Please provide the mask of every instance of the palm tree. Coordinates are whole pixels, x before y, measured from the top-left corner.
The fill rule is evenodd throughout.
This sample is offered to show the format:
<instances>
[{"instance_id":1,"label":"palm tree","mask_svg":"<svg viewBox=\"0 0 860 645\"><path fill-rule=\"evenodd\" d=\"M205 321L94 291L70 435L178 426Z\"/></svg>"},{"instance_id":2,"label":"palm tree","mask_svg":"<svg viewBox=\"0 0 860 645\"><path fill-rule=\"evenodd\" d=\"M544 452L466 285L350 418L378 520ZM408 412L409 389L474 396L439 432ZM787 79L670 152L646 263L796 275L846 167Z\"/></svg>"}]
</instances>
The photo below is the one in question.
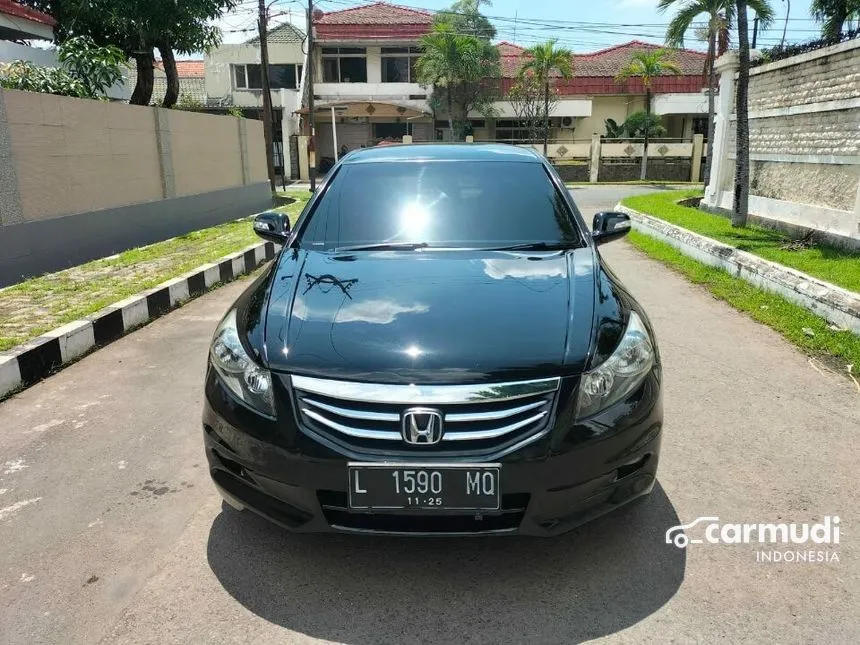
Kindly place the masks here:
<instances>
[{"instance_id":1,"label":"palm tree","mask_svg":"<svg viewBox=\"0 0 860 645\"><path fill-rule=\"evenodd\" d=\"M681 74L681 68L673 61L668 58L670 51L660 49L649 51L638 51L633 53L630 60L618 73L616 77L616 82L622 82L632 77L641 78L646 94L646 126L644 136L644 146L641 171L641 179L645 181L647 173L647 162L649 138L649 130L648 125L650 121L651 109L651 89L654 79L662 75L669 74Z\"/></svg>"},{"instance_id":2,"label":"palm tree","mask_svg":"<svg viewBox=\"0 0 860 645\"><path fill-rule=\"evenodd\" d=\"M749 135L748 94L750 63L750 47L748 29L747 0L736 0L737 20L739 44L739 70L736 101L737 130L736 145L736 164L733 209L731 218L733 227L745 227L748 215L749 183L750 170L749 165Z\"/></svg>"},{"instance_id":3,"label":"palm tree","mask_svg":"<svg viewBox=\"0 0 860 645\"><path fill-rule=\"evenodd\" d=\"M840 38L844 24L854 17L860 16L860 0L813 0L810 7L812 15L817 21L822 23L822 34L824 38L832 42L838 42Z\"/></svg>"},{"instance_id":4,"label":"palm tree","mask_svg":"<svg viewBox=\"0 0 860 645\"><path fill-rule=\"evenodd\" d=\"M438 101L437 88L442 90L447 108L449 129L453 140L460 139L467 114L472 109L485 108L487 92L482 84L485 79L499 77L498 50L485 39L459 33L451 23L441 21L434 24L432 30L420 39L424 52L415 65L419 83L434 88L433 99Z\"/></svg>"},{"instance_id":5,"label":"palm tree","mask_svg":"<svg viewBox=\"0 0 860 645\"><path fill-rule=\"evenodd\" d=\"M573 75L572 60L572 52L568 49L555 46L557 41L553 39L541 44L536 45L526 50L525 55L527 59L520 69L520 75L531 73L543 87L544 103L543 153L546 158L548 150L549 115L550 78L554 72L564 78L569 78Z\"/></svg>"},{"instance_id":6,"label":"palm tree","mask_svg":"<svg viewBox=\"0 0 860 645\"><path fill-rule=\"evenodd\" d=\"M791 5L791 0L783 0L787 3L787 7L782 38L780 44L780 48L784 47L787 33L787 29L790 15Z\"/></svg>"},{"instance_id":7,"label":"palm tree","mask_svg":"<svg viewBox=\"0 0 860 645\"><path fill-rule=\"evenodd\" d=\"M729 46L731 29L735 14L734 0L659 0L658 10L661 14L671 8L679 8L667 28L666 37L667 46L680 48L684 47L686 34L694 25L695 19L702 14L707 14L708 18L707 36L708 44L708 52L705 65L709 91L708 112L708 146L712 145L715 127L714 121L716 85L715 60L726 52ZM763 27L767 27L773 19L774 12L766 0L748 0L748 4L758 15ZM706 185L709 180L712 157L709 153L706 159L704 179Z\"/></svg>"},{"instance_id":8,"label":"palm tree","mask_svg":"<svg viewBox=\"0 0 860 645\"><path fill-rule=\"evenodd\" d=\"M474 37L458 34L449 22L437 22L429 33L422 37L421 43L424 52L415 65L419 81L423 84L443 88L446 96L448 124L451 137L455 141L453 98L455 88L468 73Z\"/></svg>"}]
</instances>

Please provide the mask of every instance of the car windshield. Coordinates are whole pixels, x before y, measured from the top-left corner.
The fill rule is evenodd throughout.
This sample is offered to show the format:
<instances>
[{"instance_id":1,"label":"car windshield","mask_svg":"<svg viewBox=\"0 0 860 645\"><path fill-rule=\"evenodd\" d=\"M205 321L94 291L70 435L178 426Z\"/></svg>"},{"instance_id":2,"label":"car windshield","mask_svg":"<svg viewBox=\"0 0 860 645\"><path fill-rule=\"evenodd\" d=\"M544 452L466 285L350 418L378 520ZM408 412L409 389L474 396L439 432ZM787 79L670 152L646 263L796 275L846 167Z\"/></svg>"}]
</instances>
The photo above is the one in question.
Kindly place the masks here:
<instances>
[{"instance_id":1,"label":"car windshield","mask_svg":"<svg viewBox=\"0 0 860 645\"><path fill-rule=\"evenodd\" d=\"M578 227L563 196L555 186L540 163L480 161L387 161L345 164L331 182L305 227L299 242L303 248L326 250L412 250L432 248L494 248L521 247L552 248L581 246L582 242Z\"/></svg>"}]
</instances>

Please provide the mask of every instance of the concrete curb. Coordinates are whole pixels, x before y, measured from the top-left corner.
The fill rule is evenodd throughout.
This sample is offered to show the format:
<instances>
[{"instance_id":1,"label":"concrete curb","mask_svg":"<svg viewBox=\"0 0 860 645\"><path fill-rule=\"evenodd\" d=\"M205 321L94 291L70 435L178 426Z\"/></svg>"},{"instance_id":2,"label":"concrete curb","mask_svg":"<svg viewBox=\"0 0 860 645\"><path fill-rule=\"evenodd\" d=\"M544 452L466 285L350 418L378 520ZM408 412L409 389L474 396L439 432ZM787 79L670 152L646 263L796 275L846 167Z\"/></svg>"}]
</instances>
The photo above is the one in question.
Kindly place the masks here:
<instances>
[{"instance_id":1,"label":"concrete curb","mask_svg":"<svg viewBox=\"0 0 860 645\"><path fill-rule=\"evenodd\" d=\"M81 320L74 321L0 354L0 399L13 392L30 386L57 371L70 362L127 334L139 327L177 307L182 303L206 293L217 284L229 282L241 275L249 273L275 256L275 246L271 241L252 245L236 253L220 258L217 262L203 265L185 274L111 305Z\"/></svg>"},{"instance_id":2,"label":"concrete curb","mask_svg":"<svg viewBox=\"0 0 860 645\"><path fill-rule=\"evenodd\" d=\"M860 335L860 294L836 286L801 272L762 258L618 204L616 210L630 215L633 229L669 244L691 258L710 266L718 267L764 290L778 294L824 318L831 323Z\"/></svg>"}]
</instances>

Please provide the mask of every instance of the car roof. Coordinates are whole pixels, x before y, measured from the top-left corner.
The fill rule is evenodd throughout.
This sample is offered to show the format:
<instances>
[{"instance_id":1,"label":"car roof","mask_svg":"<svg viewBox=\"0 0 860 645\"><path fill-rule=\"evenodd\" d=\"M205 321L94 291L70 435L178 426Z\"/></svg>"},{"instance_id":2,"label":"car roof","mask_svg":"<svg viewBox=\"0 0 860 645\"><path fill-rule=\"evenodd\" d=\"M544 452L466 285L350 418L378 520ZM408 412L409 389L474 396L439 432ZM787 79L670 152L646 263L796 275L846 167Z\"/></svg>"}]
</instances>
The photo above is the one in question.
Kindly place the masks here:
<instances>
[{"instance_id":1,"label":"car roof","mask_svg":"<svg viewBox=\"0 0 860 645\"><path fill-rule=\"evenodd\" d=\"M353 150L343 159L343 164L401 161L488 161L542 163L542 158L534 149L502 144L460 143L462 144L399 144Z\"/></svg>"}]
</instances>

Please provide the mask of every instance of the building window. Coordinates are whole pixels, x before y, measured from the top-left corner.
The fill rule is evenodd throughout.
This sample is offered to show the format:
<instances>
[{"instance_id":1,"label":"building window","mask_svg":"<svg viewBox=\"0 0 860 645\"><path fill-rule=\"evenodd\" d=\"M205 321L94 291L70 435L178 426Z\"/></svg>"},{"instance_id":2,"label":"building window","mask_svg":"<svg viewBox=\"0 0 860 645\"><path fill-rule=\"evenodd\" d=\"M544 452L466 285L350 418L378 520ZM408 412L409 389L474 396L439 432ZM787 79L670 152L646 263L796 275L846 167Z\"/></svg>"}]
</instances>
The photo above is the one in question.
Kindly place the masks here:
<instances>
[{"instance_id":1,"label":"building window","mask_svg":"<svg viewBox=\"0 0 860 645\"><path fill-rule=\"evenodd\" d=\"M496 140L501 141L528 141L528 128L521 122L517 120L496 120Z\"/></svg>"},{"instance_id":2,"label":"building window","mask_svg":"<svg viewBox=\"0 0 860 645\"><path fill-rule=\"evenodd\" d=\"M323 83L367 83L367 61L365 48L337 47L323 47L322 55Z\"/></svg>"},{"instance_id":3,"label":"building window","mask_svg":"<svg viewBox=\"0 0 860 645\"><path fill-rule=\"evenodd\" d=\"M274 64L269 66L269 83L271 89L297 89L300 84L303 65L293 64ZM238 64L233 66L235 88L257 90L262 89L261 65L257 64Z\"/></svg>"},{"instance_id":4,"label":"building window","mask_svg":"<svg viewBox=\"0 0 860 645\"><path fill-rule=\"evenodd\" d=\"M420 47L383 47L381 51L382 60L382 83L417 83L415 65L422 52Z\"/></svg>"}]
</instances>

